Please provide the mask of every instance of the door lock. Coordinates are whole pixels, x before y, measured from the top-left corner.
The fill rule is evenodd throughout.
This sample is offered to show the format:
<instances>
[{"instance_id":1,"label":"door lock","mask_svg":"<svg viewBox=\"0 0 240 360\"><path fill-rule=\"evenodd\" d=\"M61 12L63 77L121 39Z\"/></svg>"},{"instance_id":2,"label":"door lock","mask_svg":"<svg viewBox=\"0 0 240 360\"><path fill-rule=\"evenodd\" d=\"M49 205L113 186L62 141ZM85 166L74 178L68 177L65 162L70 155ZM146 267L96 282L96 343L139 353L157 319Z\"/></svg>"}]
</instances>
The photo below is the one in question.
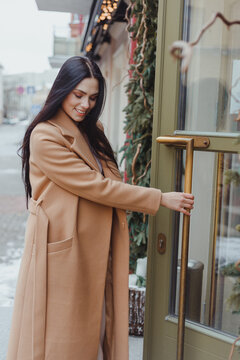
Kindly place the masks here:
<instances>
[{"instance_id":1,"label":"door lock","mask_svg":"<svg viewBox=\"0 0 240 360\"><path fill-rule=\"evenodd\" d=\"M160 254L164 254L166 250L166 236L162 233L160 233L159 235L158 233L157 249Z\"/></svg>"}]
</instances>

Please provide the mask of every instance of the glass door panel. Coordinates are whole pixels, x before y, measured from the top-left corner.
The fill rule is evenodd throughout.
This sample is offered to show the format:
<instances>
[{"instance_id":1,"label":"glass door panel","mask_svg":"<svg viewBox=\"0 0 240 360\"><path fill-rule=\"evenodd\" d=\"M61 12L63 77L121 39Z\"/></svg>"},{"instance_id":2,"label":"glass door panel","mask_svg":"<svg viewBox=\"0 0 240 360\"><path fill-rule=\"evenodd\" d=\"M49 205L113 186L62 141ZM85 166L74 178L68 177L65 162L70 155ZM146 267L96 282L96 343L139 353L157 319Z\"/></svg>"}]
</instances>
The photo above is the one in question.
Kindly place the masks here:
<instances>
[{"instance_id":1,"label":"glass door panel","mask_svg":"<svg viewBox=\"0 0 240 360\"><path fill-rule=\"evenodd\" d=\"M193 192L195 196L195 208L192 213L189 240L189 260L188 265L186 318L232 335L238 335L240 330L240 273L237 268L237 264L240 260L240 158L240 154L205 152L194 151L193 181ZM176 249L174 262L175 266L173 281L172 296L176 295L176 300L171 303L171 313L177 315L178 311L179 281L181 250L182 218L180 215L179 226L175 228ZM181 163L182 183L184 183L184 154L177 160ZM181 184L177 184L177 190L183 191Z\"/></svg>"},{"instance_id":2,"label":"glass door panel","mask_svg":"<svg viewBox=\"0 0 240 360\"><path fill-rule=\"evenodd\" d=\"M238 132L240 129L240 121L236 121L240 108L240 45L239 26L233 26L228 29L224 23L218 19L204 35L193 49L193 55L188 72L181 85L180 106L180 113L179 130L218 132ZM187 41L191 41L195 40L203 27L209 20L214 12L221 12L230 20L235 20L236 14L240 14L240 3L237 1L221 0L186 0L184 6L183 22L184 26L183 33L183 40Z\"/></svg>"}]
</instances>

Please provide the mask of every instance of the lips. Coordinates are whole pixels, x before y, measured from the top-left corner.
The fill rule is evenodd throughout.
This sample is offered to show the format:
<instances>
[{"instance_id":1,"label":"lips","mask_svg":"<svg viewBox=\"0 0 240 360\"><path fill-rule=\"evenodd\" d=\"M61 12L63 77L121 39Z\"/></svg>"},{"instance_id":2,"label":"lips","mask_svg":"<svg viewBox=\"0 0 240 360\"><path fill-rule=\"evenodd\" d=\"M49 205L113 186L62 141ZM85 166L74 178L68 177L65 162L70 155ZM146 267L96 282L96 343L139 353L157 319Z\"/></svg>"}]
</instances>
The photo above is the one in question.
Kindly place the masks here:
<instances>
[{"instance_id":1,"label":"lips","mask_svg":"<svg viewBox=\"0 0 240 360\"><path fill-rule=\"evenodd\" d=\"M76 110L78 114L83 115L87 114L86 113L86 111L82 111L76 108L74 109Z\"/></svg>"}]
</instances>

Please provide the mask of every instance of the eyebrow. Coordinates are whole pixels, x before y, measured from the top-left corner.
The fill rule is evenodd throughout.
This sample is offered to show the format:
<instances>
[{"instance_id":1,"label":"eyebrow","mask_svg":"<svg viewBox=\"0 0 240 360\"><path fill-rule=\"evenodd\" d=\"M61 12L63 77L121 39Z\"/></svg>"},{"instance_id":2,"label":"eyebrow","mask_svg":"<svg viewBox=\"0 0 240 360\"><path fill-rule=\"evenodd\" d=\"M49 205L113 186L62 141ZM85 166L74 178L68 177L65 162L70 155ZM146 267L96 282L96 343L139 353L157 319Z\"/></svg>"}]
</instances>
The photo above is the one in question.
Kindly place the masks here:
<instances>
[{"instance_id":1,"label":"eyebrow","mask_svg":"<svg viewBox=\"0 0 240 360\"><path fill-rule=\"evenodd\" d=\"M75 91L79 91L86 95L86 92L82 91L84 90L78 89L74 89ZM89 96L94 96L99 94L99 92L96 93Z\"/></svg>"}]
</instances>

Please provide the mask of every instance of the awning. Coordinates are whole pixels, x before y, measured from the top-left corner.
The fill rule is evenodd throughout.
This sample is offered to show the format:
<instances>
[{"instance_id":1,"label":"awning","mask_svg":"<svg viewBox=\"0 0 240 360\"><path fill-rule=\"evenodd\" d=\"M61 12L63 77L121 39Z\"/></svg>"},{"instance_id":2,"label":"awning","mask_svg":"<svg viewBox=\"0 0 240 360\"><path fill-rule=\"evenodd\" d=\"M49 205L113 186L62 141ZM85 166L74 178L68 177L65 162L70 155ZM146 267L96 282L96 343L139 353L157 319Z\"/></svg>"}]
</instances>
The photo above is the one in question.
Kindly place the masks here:
<instances>
[{"instance_id":1,"label":"awning","mask_svg":"<svg viewBox=\"0 0 240 360\"><path fill-rule=\"evenodd\" d=\"M90 12L92 4L95 1L87 0L39 0L35 0L39 10L51 11L62 12L75 13L84 15L88 15Z\"/></svg>"}]
</instances>

